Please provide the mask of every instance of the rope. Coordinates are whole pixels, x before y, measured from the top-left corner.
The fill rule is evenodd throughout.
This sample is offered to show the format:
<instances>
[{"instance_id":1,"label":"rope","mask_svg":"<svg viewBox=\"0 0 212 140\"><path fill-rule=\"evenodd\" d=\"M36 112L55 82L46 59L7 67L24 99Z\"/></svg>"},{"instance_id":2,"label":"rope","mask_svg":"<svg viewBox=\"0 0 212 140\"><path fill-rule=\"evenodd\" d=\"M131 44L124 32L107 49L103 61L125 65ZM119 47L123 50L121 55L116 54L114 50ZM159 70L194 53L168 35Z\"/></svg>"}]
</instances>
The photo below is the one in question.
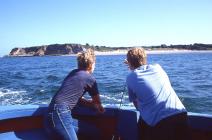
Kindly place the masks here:
<instances>
[{"instance_id":1,"label":"rope","mask_svg":"<svg viewBox=\"0 0 212 140\"><path fill-rule=\"evenodd\" d=\"M118 112L121 111L121 107L123 102L124 94L126 90L126 84L124 84L123 89L121 95L122 93L121 98L121 100L118 108ZM121 139L117 131L117 129L116 127L115 133L112 137L112 139L110 140L120 140Z\"/></svg>"},{"instance_id":2,"label":"rope","mask_svg":"<svg viewBox=\"0 0 212 140\"><path fill-rule=\"evenodd\" d=\"M118 109L120 110L122 105L123 101L124 94L126 90L126 84L124 84L121 98L120 104Z\"/></svg>"}]
</instances>

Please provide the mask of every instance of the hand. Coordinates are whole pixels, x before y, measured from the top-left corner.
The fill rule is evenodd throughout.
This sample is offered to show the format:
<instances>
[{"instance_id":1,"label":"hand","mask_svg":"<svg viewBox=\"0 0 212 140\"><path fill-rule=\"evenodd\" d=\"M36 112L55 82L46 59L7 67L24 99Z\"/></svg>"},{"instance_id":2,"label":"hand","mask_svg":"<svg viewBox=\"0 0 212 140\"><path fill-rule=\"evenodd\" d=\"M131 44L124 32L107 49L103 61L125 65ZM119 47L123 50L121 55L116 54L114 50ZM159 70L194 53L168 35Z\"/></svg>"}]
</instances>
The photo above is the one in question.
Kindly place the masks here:
<instances>
[{"instance_id":1,"label":"hand","mask_svg":"<svg viewBox=\"0 0 212 140\"><path fill-rule=\"evenodd\" d=\"M102 113L101 114L105 112L105 110L101 104L96 104L93 106L97 109L98 113Z\"/></svg>"},{"instance_id":2,"label":"hand","mask_svg":"<svg viewBox=\"0 0 212 140\"><path fill-rule=\"evenodd\" d=\"M128 65L128 62L126 58L124 61L124 63Z\"/></svg>"}]
</instances>

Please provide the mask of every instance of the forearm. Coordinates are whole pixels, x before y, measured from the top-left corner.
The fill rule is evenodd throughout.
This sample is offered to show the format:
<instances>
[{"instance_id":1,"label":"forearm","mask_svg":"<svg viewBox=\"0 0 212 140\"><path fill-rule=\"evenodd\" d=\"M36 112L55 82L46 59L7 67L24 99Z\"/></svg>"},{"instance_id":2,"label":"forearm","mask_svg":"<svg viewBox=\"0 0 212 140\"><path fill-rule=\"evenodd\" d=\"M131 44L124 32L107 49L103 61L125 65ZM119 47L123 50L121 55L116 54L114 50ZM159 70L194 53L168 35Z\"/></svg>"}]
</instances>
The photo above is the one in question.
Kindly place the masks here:
<instances>
[{"instance_id":1,"label":"forearm","mask_svg":"<svg viewBox=\"0 0 212 140\"><path fill-rule=\"evenodd\" d=\"M136 109L138 109L138 105L136 104L138 104L136 100L134 101L133 102L133 103Z\"/></svg>"},{"instance_id":2,"label":"forearm","mask_svg":"<svg viewBox=\"0 0 212 140\"><path fill-rule=\"evenodd\" d=\"M98 95L96 95L92 97L92 102L95 104L101 104L100 96Z\"/></svg>"},{"instance_id":3,"label":"forearm","mask_svg":"<svg viewBox=\"0 0 212 140\"><path fill-rule=\"evenodd\" d=\"M105 111L103 107L102 106L101 101L99 95L94 95L96 96L92 96L92 100L88 100L82 97L80 98L80 102L81 104L86 106L89 107L94 107L96 109L98 109L96 110L100 113L103 113Z\"/></svg>"},{"instance_id":4,"label":"forearm","mask_svg":"<svg viewBox=\"0 0 212 140\"><path fill-rule=\"evenodd\" d=\"M94 106L92 100L84 99L86 98L81 97L80 99L80 103L83 105L90 107L93 107Z\"/></svg>"},{"instance_id":5,"label":"forearm","mask_svg":"<svg viewBox=\"0 0 212 140\"><path fill-rule=\"evenodd\" d=\"M101 103L100 96L98 95L96 95L92 97L92 101L94 105L94 106L98 111L99 113L103 113L105 111Z\"/></svg>"}]
</instances>

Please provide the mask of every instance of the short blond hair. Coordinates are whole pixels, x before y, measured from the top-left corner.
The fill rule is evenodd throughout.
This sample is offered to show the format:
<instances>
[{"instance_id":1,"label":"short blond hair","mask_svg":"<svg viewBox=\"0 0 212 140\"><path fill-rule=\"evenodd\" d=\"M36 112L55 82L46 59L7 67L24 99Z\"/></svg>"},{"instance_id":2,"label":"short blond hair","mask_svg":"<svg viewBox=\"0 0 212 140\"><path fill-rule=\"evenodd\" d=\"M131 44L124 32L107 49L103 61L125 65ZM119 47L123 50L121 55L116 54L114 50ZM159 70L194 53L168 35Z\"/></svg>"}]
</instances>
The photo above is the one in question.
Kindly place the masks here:
<instances>
[{"instance_id":1,"label":"short blond hair","mask_svg":"<svg viewBox=\"0 0 212 140\"><path fill-rule=\"evenodd\" d=\"M78 68L81 69L86 70L90 69L93 63L95 63L95 57L94 50L90 49L85 50L87 51L80 52L77 56Z\"/></svg>"},{"instance_id":2,"label":"short blond hair","mask_svg":"<svg viewBox=\"0 0 212 140\"><path fill-rule=\"evenodd\" d=\"M127 54L127 60L130 65L135 68L137 68L141 66L141 65L145 65L146 63L147 56L144 49L142 48L133 48L129 50Z\"/></svg>"}]
</instances>

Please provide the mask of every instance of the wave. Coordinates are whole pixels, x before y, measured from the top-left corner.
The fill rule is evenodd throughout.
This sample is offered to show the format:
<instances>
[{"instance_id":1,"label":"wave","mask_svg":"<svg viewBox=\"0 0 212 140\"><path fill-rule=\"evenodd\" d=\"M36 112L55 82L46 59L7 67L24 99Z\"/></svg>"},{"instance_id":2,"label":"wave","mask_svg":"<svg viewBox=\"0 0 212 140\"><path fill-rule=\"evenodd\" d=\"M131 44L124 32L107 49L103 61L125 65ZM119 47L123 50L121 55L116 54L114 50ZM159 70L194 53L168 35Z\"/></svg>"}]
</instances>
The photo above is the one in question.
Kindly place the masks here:
<instances>
[{"instance_id":1,"label":"wave","mask_svg":"<svg viewBox=\"0 0 212 140\"><path fill-rule=\"evenodd\" d=\"M59 77L58 77L54 75L48 75L46 79L50 81L55 81L59 80Z\"/></svg>"},{"instance_id":2,"label":"wave","mask_svg":"<svg viewBox=\"0 0 212 140\"><path fill-rule=\"evenodd\" d=\"M30 102L31 98L27 96L26 97L27 93L25 90L19 90L19 91L11 89L0 88L0 105L7 105L22 104L28 104Z\"/></svg>"}]
</instances>

